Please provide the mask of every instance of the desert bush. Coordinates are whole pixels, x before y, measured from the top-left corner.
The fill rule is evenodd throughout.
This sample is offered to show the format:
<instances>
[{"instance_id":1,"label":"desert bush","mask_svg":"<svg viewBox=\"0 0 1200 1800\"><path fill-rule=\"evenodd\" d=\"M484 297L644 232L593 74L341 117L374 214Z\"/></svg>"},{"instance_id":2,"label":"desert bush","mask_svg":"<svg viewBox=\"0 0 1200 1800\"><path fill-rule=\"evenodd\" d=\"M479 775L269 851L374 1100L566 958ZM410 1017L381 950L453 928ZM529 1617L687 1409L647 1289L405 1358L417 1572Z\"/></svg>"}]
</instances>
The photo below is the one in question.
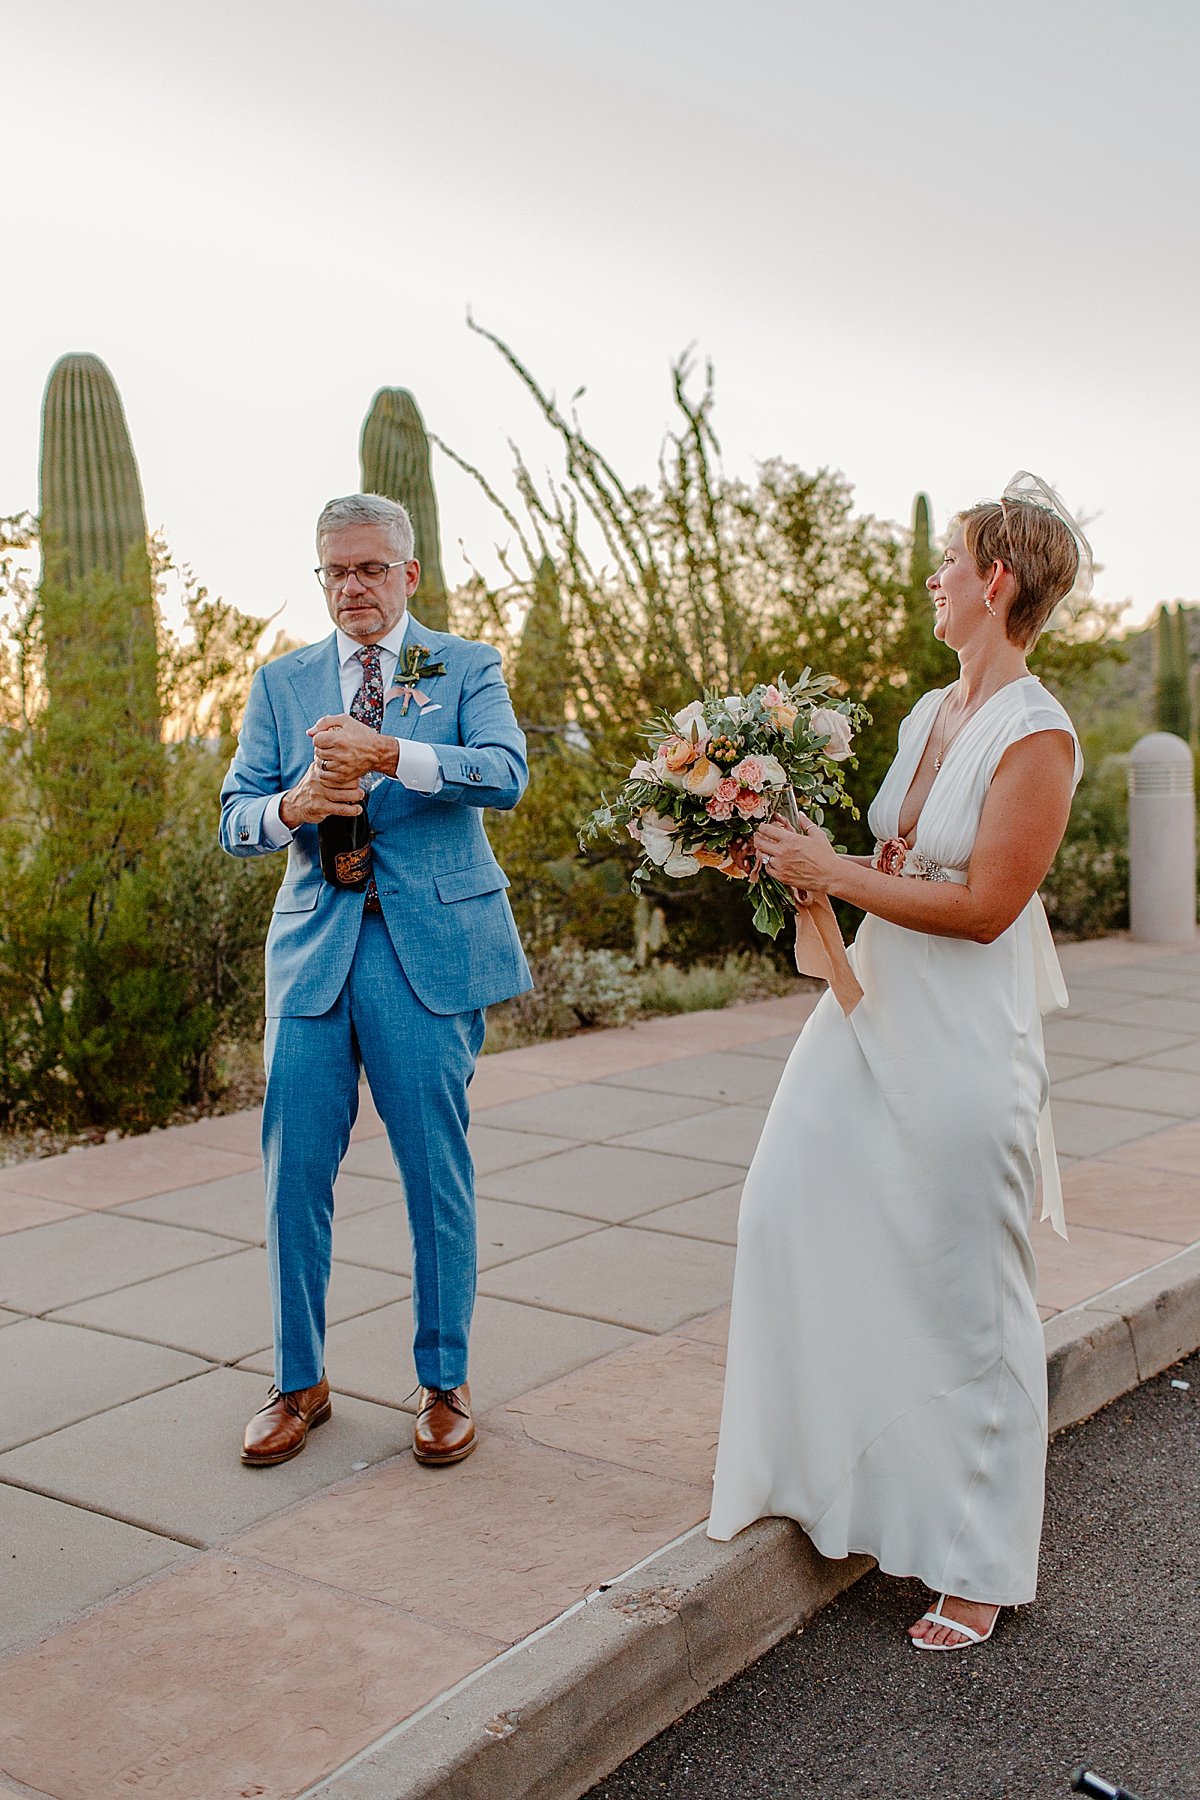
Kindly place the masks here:
<instances>
[{"instance_id":1,"label":"desert bush","mask_svg":"<svg viewBox=\"0 0 1200 1800\"><path fill-rule=\"evenodd\" d=\"M273 871L224 857L215 838L217 794L231 744L215 727L241 714L264 624L211 599L184 574L185 628L170 634L159 623L161 700L167 738L150 736L107 675L104 653L89 673L86 632L76 637L71 667L72 703L47 705L42 602L14 552L32 548L32 521L9 522L0 570L0 597L7 605L0 672L0 769L5 785L0 817L0 1126L139 1130L168 1119L183 1102L209 1102L215 1089L214 1048L220 1038L256 1031L261 1015L261 952L274 886ZM73 589L87 621L125 604L111 577L95 577ZM152 558L160 582L170 566L159 544Z\"/></svg>"}]
</instances>

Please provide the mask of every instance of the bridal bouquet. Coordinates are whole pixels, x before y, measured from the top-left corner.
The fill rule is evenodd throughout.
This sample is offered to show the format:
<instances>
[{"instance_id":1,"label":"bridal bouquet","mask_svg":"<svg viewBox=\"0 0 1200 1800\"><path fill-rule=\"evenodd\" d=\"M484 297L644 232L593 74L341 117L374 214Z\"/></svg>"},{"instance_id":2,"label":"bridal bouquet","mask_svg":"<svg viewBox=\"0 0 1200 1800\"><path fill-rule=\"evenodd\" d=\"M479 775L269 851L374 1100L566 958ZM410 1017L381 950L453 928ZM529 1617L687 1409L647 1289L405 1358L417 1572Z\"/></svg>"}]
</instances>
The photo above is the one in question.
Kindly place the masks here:
<instances>
[{"instance_id":1,"label":"bridal bouquet","mask_svg":"<svg viewBox=\"0 0 1200 1800\"><path fill-rule=\"evenodd\" d=\"M635 762L616 797L595 810L581 826L581 846L622 827L641 845L641 858L631 881L636 892L656 871L683 880L707 867L748 884L756 929L774 938L797 903L794 893L765 870L752 842L756 826L779 813L794 822L797 804L819 825L827 807L844 807L859 816L844 786L842 765L851 758L854 732L870 717L861 704L829 697L835 679L805 670L795 683L782 676L743 695L706 694L674 714L660 713L643 729L651 754Z\"/></svg>"}]
</instances>

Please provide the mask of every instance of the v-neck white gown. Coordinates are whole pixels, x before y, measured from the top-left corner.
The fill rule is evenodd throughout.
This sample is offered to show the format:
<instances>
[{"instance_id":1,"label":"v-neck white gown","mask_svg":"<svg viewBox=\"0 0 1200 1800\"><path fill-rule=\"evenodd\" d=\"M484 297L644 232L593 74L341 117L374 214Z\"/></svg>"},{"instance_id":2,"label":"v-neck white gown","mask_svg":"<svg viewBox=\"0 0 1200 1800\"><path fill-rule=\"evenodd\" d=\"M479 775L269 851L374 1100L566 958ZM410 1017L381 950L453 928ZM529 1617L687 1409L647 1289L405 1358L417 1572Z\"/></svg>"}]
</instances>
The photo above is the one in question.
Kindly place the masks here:
<instances>
[{"instance_id":1,"label":"v-neck white gown","mask_svg":"<svg viewBox=\"0 0 1200 1800\"><path fill-rule=\"evenodd\" d=\"M727 1540L760 1516L797 1519L824 1555L870 1554L887 1573L919 1577L933 1590L1004 1605L1028 1602L1035 1593L1044 1486L1047 1376L1030 1237L1038 1143L1049 1188L1048 1087L1040 1013L1067 1001L1039 897L990 945L923 934L867 916L849 953L865 995L848 1019L828 992L811 1015L786 1066L745 1185L740 1216L725 1394L709 1536ZM1032 675L1001 688L954 737L923 808L904 874L964 881L987 789L1005 749L1030 733L1073 729L1063 708ZM945 689L925 694L900 728L898 754L868 815L877 840L892 838ZM1083 761L1075 739L1075 783Z\"/></svg>"}]
</instances>

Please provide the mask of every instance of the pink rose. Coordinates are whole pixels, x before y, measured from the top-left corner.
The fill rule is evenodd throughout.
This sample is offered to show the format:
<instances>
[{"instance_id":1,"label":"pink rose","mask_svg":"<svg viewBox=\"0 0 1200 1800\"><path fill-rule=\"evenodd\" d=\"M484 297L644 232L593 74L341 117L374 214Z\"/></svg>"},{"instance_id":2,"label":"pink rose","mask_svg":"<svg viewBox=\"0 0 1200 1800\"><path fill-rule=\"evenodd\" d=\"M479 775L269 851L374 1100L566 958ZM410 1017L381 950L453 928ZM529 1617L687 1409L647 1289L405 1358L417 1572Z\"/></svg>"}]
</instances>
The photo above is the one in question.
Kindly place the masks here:
<instances>
[{"instance_id":1,"label":"pink rose","mask_svg":"<svg viewBox=\"0 0 1200 1800\"><path fill-rule=\"evenodd\" d=\"M762 704L765 710L782 705L784 698L775 684L768 684L762 697Z\"/></svg>"},{"instance_id":2,"label":"pink rose","mask_svg":"<svg viewBox=\"0 0 1200 1800\"><path fill-rule=\"evenodd\" d=\"M734 809L734 802L732 797L722 796L719 790L706 802L706 812L713 818L720 821L728 820L732 816Z\"/></svg>"},{"instance_id":3,"label":"pink rose","mask_svg":"<svg viewBox=\"0 0 1200 1800\"><path fill-rule=\"evenodd\" d=\"M730 776L725 776L714 791L714 797L720 800L729 802L731 806L736 800L739 789L739 783Z\"/></svg>"},{"instance_id":4,"label":"pink rose","mask_svg":"<svg viewBox=\"0 0 1200 1800\"><path fill-rule=\"evenodd\" d=\"M758 757L751 755L745 757L730 770L731 778L736 779L741 787L760 790L764 784L765 772Z\"/></svg>"}]
</instances>

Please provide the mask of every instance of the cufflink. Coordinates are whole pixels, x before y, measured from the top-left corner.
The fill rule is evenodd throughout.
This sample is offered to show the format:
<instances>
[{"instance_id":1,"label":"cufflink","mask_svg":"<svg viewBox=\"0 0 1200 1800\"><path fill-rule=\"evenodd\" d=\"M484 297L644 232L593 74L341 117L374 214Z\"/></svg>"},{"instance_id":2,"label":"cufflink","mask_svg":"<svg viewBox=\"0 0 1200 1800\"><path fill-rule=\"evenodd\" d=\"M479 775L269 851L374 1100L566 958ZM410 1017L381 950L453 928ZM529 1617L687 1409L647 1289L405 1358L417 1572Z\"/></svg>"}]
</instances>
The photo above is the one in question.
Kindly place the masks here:
<instances>
[{"instance_id":1,"label":"cufflink","mask_svg":"<svg viewBox=\"0 0 1200 1800\"><path fill-rule=\"evenodd\" d=\"M479 782L482 778L480 772L477 770L470 770L468 773L468 779L473 782Z\"/></svg>"},{"instance_id":2,"label":"cufflink","mask_svg":"<svg viewBox=\"0 0 1200 1800\"><path fill-rule=\"evenodd\" d=\"M244 826L239 829L239 841L244 842L248 842L250 838L250 833L248 828Z\"/></svg>"}]
</instances>

